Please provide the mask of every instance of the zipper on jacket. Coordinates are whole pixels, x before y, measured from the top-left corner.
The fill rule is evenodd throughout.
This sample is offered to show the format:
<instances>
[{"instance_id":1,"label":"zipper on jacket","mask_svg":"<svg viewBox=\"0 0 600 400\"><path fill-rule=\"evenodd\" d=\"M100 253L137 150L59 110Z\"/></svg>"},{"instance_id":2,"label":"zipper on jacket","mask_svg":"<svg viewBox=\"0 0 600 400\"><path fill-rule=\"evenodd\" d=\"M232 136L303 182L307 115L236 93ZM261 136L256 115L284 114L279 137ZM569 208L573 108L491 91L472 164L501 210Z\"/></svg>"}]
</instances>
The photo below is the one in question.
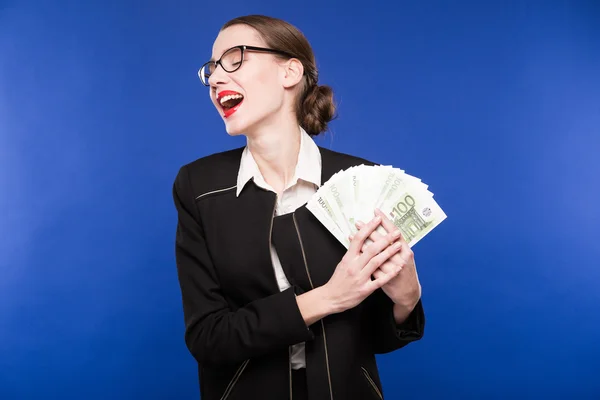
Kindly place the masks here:
<instances>
[{"instance_id":1,"label":"zipper on jacket","mask_svg":"<svg viewBox=\"0 0 600 400\"><path fill-rule=\"evenodd\" d=\"M238 380L248 364L250 360L249 359L240 365L240 366L234 375L232 379L228 385L222 397L221 396L221 400L226 400L230 394Z\"/></svg>"},{"instance_id":2,"label":"zipper on jacket","mask_svg":"<svg viewBox=\"0 0 600 400\"><path fill-rule=\"evenodd\" d=\"M273 226L276 210L278 198L278 195L276 194L275 200L272 212L269 233L269 241L268 245L270 250L272 243L272 234ZM289 378L289 382L290 400L292 400L292 372L291 359L292 353L291 346L288 346L288 360ZM279 285L274 270L273 271L273 275L277 288Z\"/></svg>"},{"instance_id":3,"label":"zipper on jacket","mask_svg":"<svg viewBox=\"0 0 600 400\"><path fill-rule=\"evenodd\" d=\"M271 220L270 224L269 235L268 243L269 253L270 255L270 250L272 243L272 234L273 226L275 215L277 204L278 195L276 194L275 200L271 216ZM275 268L271 268L276 287L277 287L278 289L279 285L274 269ZM273 262L271 259L271 263Z\"/></svg>"},{"instance_id":4,"label":"zipper on jacket","mask_svg":"<svg viewBox=\"0 0 600 400\"><path fill-rule=\"evenodd\" d=\"M292 400L293 396L293 391L292 386L293 388L292 377L292 368L291 363L292 351L292 347L290 346L288 347L289 365L289 380L290 400Z\"/></svg>"},{"instance_id":5,"label":"zipper on jacket","mask_svg":"<svg viewBox=\"0 0 600 400\"><path fill-rule=\"evenodd\" d=\"M381 400L383 400L383 397L381 391L380 391L375 383L370 376L370 375L367 370L363 367L361 367L362 370L364 375L370 384L376 392L378 396Z\"/></svg>"},{"instance_id":6,"label":"zipper on jacket","mask_svg":"<svg viewBox=\"0 0 600 400\"><path fill-rule=\"evenodd\" d=\"M320 322L322 327L323 333L323 338L325 351L326 363L330 395L330 399L333 400L332 388L330 372L329 360L328 355L326 335L325 328L323 321L321 318ZM302 239L299 230L296 219L295 211L293 214L293 219L295 227L300 244L304 263L311 287L312 290L314 287L308 268L305 252Z\"/></svg>"}]
</instances>

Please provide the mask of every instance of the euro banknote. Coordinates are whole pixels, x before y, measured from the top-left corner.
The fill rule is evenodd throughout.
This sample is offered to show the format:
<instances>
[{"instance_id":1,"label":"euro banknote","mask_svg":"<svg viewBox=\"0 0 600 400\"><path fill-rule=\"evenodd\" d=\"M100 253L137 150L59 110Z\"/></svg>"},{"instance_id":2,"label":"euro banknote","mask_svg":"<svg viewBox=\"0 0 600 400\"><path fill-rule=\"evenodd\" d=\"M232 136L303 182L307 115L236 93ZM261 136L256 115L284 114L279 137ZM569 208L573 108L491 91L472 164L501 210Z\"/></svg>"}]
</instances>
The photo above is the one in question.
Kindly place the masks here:
<instances>
[{"instance_id":1,"label":"euro banknote","mask_svg":"<svg viewBox=\"0 0 600 400\"><path fill-rule=\"evenodd\" d=\"M349 237L357 232L356 221L368 222L375 216L374 211L378 207L402 233L404 239L412 247L448 217L433 198L433 194L421 179L408 174L404 170L388 165L358 165L336 173L326 182L319 189L307 203L307 208L339 242L349 249ZM382 225L376 229L382 234L387 233Z\"/></svg>"}]
</instances>

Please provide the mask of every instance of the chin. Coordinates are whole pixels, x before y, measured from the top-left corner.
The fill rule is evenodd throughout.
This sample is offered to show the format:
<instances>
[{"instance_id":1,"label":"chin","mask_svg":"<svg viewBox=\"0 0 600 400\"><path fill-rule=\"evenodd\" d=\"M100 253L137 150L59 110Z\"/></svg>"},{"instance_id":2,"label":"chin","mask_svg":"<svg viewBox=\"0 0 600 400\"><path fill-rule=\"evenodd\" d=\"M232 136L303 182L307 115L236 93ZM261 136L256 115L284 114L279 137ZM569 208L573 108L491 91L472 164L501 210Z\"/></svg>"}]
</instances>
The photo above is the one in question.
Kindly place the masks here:
<instances>
[{"instance_id":1,"label":"chin","mask_svg":"<svg viewBox=\"0 0 600 400\"><path fill-rule=\"evenodd\" d=\"M227 133L231 136L248 135L252 135L255 130L266 123L269 119L269 113L265 113L265 110L256 110L240 109L227 118L223 117L223 119Z\"/></svg>"},{"instance_id":2,"label":"chin","mask_svg":"<svg viewBox=\"0 0 600 400\"><path fill-rule=\"evenodd\" d=\"M236 137L242 135L243 133L239 131L234 131L227 129L226 130L227 134L232 137Z\"/></svg>"},{"instance_id":3,"label":"chin","mask_svg":"<svg viewBox=\"0 0 600 400\"><path fill-rule=\"evenodd\" d=\"M229 136L236 136L248 134L256 126L258 121L254 119L254 118L250 120L242 118L244 116L235 114L230 117L232 119L224 119L225 128Z\"/></svg>"},{"instance_id":4,"label":"chin","mask_svg":"<svg viewBox=\"0 0 600 400\"><path fill-rule=\"evenodd\" d=\"M243 126L240 125L242 124L232 123L234 122L227 123L229 122L225 121L225 127L226 131L229 136L237 136L242 135L244 131Z\"/></svg>"}]
</instances>

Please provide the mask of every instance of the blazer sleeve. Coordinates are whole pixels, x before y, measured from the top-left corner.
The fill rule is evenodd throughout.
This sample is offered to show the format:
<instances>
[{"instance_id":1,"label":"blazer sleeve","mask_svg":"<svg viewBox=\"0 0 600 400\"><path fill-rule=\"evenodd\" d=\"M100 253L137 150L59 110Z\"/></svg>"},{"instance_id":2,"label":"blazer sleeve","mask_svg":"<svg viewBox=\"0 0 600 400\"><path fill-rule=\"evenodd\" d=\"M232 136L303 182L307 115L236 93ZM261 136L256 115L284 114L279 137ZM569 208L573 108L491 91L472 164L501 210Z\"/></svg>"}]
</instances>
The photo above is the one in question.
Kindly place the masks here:
<instances>
[{"instance_id":1,"label":"blazer sleeve","mask_svg":"<svg viewBox=\"0 0 600 400\"><path fill-rule=\"evenodd\" d=\"M175 245L175 253L178 277L182 298L185 327L185 344L199 364L222 364L239 363L247 359L285 348L288 346L313 339L314 335L306 325L298 307L293 288L252 302L236 310L231 310L221 290L217 274L209 253L186 166L179 170L173 186L173 197L178 216Z\"/></svg>"},{"instance_id":2,"label":"blazer sleeve","mask_svg":"<svg viewBox=\"0 0 600 400\"><path fill-rule=\"evenodd\" d=\"M378 354L388 353L403 347L410 343L421 339L424 333L425 317L421 298L413 310L402 324L397 324L394 317L393 309L394 303L381 289L378 289L367 298L366 319L371 335L373 353Z\"/></svg>"}]
</instances>

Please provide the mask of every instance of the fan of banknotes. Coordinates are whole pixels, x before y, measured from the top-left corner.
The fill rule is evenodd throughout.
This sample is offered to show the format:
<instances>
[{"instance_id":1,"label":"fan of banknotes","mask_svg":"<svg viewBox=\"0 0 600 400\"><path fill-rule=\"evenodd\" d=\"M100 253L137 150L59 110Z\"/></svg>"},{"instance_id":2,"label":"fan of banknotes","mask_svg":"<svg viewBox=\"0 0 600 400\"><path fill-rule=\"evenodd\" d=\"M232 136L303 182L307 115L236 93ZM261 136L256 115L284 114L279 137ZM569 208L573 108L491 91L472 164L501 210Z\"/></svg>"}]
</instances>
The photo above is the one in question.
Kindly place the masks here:
<instances>
[{"instance_id":1,"label":"fan of banknotes","mask_svg":"<svg viewBox=\"0 0 600 400\"><path fill-rule=\"evenodd\" d=\"M336 173L317 191L307 204L307 209L348 249L350 243L348 236L357 232L356 221L368 222L375 216L374 211L377 207L399 228L410 247L414 245L444 220L447 216L433 198L433 194L421 180L408 174L403 170L389 166L377 165L373 166L359 165ZM385 229L380 225L377 230L384 235Z\"/></svg>"}]
</instances>

